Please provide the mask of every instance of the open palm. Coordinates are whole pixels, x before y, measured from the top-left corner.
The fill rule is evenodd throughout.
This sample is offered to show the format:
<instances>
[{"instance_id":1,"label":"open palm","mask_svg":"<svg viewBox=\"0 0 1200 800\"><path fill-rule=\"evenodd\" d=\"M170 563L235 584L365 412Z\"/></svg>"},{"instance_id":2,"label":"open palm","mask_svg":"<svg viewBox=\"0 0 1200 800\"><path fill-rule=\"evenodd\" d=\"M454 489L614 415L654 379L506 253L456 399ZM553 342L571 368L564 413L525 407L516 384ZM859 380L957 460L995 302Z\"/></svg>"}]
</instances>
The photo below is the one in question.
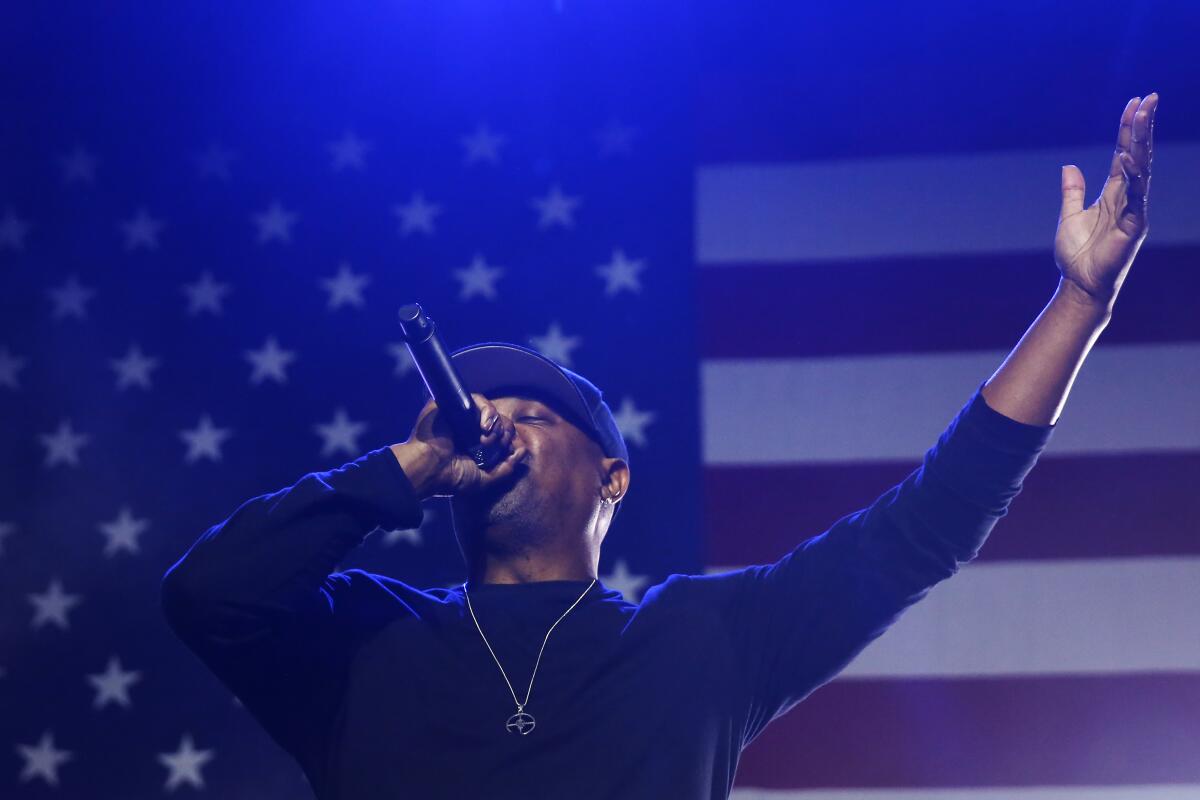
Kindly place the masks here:
<instances>
[{"instance_id":1,"label":"open palm","mask_svg":"<svg viewBox=\"0 0 1200 800\"><path fill-rule=\"evenodd\" d=\"M1061 172L1062 204L1055 240L1055 260L1064 278L1072 282L1098 302L1108 305L1114 299L1148 230L1147 218L1154 115L1159 96L1153 93L1147 97L1131 99L1122 113L1116 147L1108 176L1099 197L1090 207L1084 208L1085 184L1082 172L1074 165L1066 165Z\"/></svg>"}]
</instances>

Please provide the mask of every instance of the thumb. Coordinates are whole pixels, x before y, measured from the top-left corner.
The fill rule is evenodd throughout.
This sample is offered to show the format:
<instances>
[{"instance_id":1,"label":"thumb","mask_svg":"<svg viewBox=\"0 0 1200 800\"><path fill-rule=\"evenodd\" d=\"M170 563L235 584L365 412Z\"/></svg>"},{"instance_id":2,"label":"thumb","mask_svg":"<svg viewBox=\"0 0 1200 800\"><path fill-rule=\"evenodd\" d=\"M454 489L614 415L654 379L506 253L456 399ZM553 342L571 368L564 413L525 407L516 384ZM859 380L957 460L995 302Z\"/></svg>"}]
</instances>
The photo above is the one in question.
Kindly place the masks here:
<instances>
[{"instance_id":1,"label":"thumb","mask_svg":"<svg viewBox=\"0 0 1200 800\"><path fill-rule=\"evenodd\" d=\"M528 451L527 445L514 438L513 448L506 457L493 466L490 470L477 470L477 475L480 488L488 488L511 477L521 466L525 461Z\"/></svg>"},{"instance_id":2,"label":"thumb","mask_svg":"<svg viewBox=\"0 0 1200 800\"><path fill-rule=\"evenodd\" d=\"M1080 169L1074 165L1062 165L1061 180L1062 202L1060 214L1060 220L1068 216L1082 212L1084 207L1085 187L1085 179Z\"/></svg>"}]
</instances>

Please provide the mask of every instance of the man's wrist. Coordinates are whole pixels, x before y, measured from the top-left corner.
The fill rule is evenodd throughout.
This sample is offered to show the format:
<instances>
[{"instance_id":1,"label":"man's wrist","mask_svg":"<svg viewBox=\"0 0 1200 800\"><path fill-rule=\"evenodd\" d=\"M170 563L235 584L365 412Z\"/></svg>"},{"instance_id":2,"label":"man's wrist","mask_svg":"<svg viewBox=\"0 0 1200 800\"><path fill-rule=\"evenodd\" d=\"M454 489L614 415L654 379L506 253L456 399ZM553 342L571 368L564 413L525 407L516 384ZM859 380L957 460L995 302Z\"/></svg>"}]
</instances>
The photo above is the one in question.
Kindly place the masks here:
<instances>
[{"instance_id":1,"label":"man's wrist","mask_svg":"<svg viewBox=\"0 0 1200 800\"><path fill-rule=\"evenodd\" d=\"M433 481L436 476L437 457L427 445L418 441L408 441L390 445L390 449L397 460L420 500L425 500L432 496L434 491Z\"/></svg>"},{"instance_id":2,"label":"man's wrist","mask_svg":"<svg viewBox=\"0 0 1200 800\"><path fill-rule=\"evenodd\" d=\"M1061 277L1053 298L1054 303L1063 307L1084 321L1100 326L1107 325L1112 315L1112 310L1116 297L1116 292L1107 297L1099 297L1087 291L1069 278Z\"/></svg>"}]
</instances>

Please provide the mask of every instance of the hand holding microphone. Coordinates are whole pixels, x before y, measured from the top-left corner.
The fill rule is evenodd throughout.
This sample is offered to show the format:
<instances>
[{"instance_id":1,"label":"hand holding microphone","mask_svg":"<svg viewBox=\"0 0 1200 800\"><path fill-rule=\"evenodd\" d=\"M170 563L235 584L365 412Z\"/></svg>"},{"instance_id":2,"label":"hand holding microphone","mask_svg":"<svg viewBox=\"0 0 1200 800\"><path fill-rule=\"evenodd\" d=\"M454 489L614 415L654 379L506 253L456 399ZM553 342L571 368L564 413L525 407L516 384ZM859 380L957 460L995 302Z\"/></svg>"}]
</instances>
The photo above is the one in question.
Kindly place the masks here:
<instances>
[{"instance_id":1,"label":"hand holding microphone","mask_svg":"<svg viewBox=\"0 0 1200 800\"><path fill-rule=\"evenodd\" d=\"M497 449L504 456L488 470L479 467L473 457L459 450L445 415L440 413L437 403L431 398L420 412L408 440L390 447L421 498L473 494L509 478L528 452L511 418L501 415L490 401L482 394L472 393L471 397L481 410L482 430L477 444L485 449Z\"/></svg>"},{"instance_id":2,"label":"hand holding microphone","mask_svg":"<svg viewBox=\"0 0 1200 800\"><path fill-rule=\"evenodd\" d=\"M500 415L491 402L481 394L468 392L437 333L436 325L416 303L401 307L399 316L405 342L430 395L408 441L391 447L421 497L444 496L477 491L508 477L526 453L511 420Z\"/></svg>"}]
</instances>

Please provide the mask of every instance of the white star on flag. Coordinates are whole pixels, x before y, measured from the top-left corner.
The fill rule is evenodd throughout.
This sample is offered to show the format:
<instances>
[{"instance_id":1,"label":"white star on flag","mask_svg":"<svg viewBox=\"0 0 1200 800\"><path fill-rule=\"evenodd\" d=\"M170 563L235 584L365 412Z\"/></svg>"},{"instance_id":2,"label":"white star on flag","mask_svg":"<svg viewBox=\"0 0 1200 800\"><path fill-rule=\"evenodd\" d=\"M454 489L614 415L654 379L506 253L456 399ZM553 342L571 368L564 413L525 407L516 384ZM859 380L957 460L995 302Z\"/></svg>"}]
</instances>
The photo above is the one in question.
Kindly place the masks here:
<instances>
[{"instance_id":1,"label":"white star on flag","mask_svg":"<svg viewBox=\"0 0 1200 800\"><path fill-rule=\"evenodd\" d=\"M627 396L622 399L621 407L612 414L623 438L645 448L647 443L644 428L655 419L656 415L652 412L638 410L631 399Z\"/></svg>"},{"instance_id":2,"label":"white star on flag","mask_svg":"<svg viewBox=\"0 0 1200 800\"><path fill-rule=\"evenodd\" d=\"M150 373L159 363L159 359L148 357L142 353L140 348L135 342L130 348L126 355L120 359L111 359L110 363L117 374L117 388L123 390L131 385L137 385L147 389L151 388Z\"/></svg>"},{"instance_id":3,"label":"white star on flag","mask_svg":"<svg viewBox=\"0 0 1200 800\"><path fill-rule=\"evenodd\" d=\"M74 466L78 466L79 462L78 450L89 441L90 435L74 432L70 419L65 419L60 422L58 429L53 434L42 434L38 437L46 448L46 455L43 466L49 467L59 463L65 463Z\"/></svg>"},{"instance_id":4,"label":"white star on flag","mask_svg":"<svg viewBox=\"0 0 1200 800\"><path fill-rule=\"evenodd\" d=\"M179 749L173 753L158 753L158 761L170 770L164 788L169 791L173 790L182 783L186 783L198 789L204 789L204 783L200 768L214 757L214 750L195 750L191 735L186 733L182 736Z\"/></svg>"},{"instance_id":5,"label":"white star on flag","mask_svg":"<svg viewBox=\"0 0 1200 800\"><path fill-rule=\"evenodd\" d=\"M285 243L291 243L291 229L297 219L298 215L285 209L278 201L273 201L266 211L255 215L253 219L258 228L258 243L263 244L274 241Z\"/></svg>"},{"instance_id":6,"label":"white star on flag","mask_svg":"<svg viewBox=\"0 0 1200 800\"><path fill-rule=\"evenodd\" d=\"M19 388L18 373L27 363L26 359L15 356L4 346L0 351L0 385L6 386L15 390Z\"/></svg>"},{"instance_id":7,"label":"white star on flag","mask_svg":"<svg viewBox=\"0 0 1200 800\"><path fill-rule=\"evenodd\" d=\"M340 171L344 168L348 167L359 170L363 169L365 165L364 157L371 148L371 144L359 138L352 131L346 131L339 141L331 142L328 146L333 158L333 171Z\"/></svg>"},{"instance_id":8,"label":"white star on flag","mask_svg":"<svg viewBox=\"0 0 1200 800\"><path fill-rule=\"evenodd\" d=\"M619 154L626 154L630 152L632 141L636 133L635 129L616 120L610 120L605 127L597 132L596 138L600 146L600 155L605 156Z\"/></svg>"},{"instance_id":9,"label":"white star on flag","mask_svg":"<svg viewBox=\"0 0 1200 800\"><path fill-rule=\"evenodd\" d=\"M60 157L60 164L62 171L62 178L65 183L82 182L90 183L94 182L97 159L79 145L71 154Z\"/></svg>"},{"instance_id":10,"label":"white star on flag","mask_svg":"<svg viewBox=\"0 0 1200 800\"><path fill-rule=\"evenodd\" d=\"M406 343L402 342L392 342L387 345L388 352L395 360L394 375L401 378L406 376L415 369L415 363Z\"/></svg>"},{"instance_id":11,"label":"white star on flag","mask_svg":"<svg viewBox=\"0 0 1200 800\"><path fill-rule=\"evenodd\" d=\"M545 197L532 199L532 203L538 210L540 215L538 227L545 228L558 224L567 228L573 227L574 223L573 216L575 209L581 202L581 198L563 194L558 184L554 184Z\"/></svg>"},{"instance_id":12,"label":"white star on flag","mask_svg":"<svg viewBox=\"0 0 1200 800\"><path fill-rule=\"evenodd\" d=\"M415 546L421 546L423 534L431 529L437 521L438 515L434 508L422 506L423 517L418 527L402 529L385 529L378 525L370 534L377 534L382 533L383 546L390 547L399 541L404 540Z\"/></svg>"},{"instance_id":13,"label":"white star on flag","mask_svg":"<svg viewBox=\"0 0 1200 800\"><path fill-rule=\"evenodd\" d=\"M158 249L158 237L164 223L150 216L144 208L140 208L134 217L120 226L124 232L126 249L131 250L139 248Z\"/></svg>"},{"instance_id":14,"label":"white star on flag","mask_svg":"<svg viewBox=\"0 0 1200 800\"><path fill-rule=\"evenodd\" d=\"M496 299L495 281L504 273L504 268L488 265L482 255L477 253L467 269L454 269L454 275L461 283L459 300L465 300L477 294L481 294L489 299Z\"/></svg>"},{"instance_id":15,"label":"white star on flag","mask_svg":"<svg viewBox=\"0 0 1200 800\"><path fill-rule=\"evenodd\" d=\"M73 757L71 751L57 749L54 744L53 733L46 730L36 746L17 744L16 749L25 762L19 779L24 782L40 777L53 787L58 785L58 768Z\"/></svg>"},{"instance_id":16,"label":"white star on flag","mask_svg":"<svg viewBox=\"0 0 1200 800\"><path fill-rule=\"evenodd\" d=\"M124 550L135 554L139 552L138 536L142 534L149 525L148 519L135 519L127 506L123 506L120 510L117 518L112 521L103 523L98 526L107 539L104 550L104 555L110 557L120 550Z\"/></svg>"},{"instance_id":17,"label":"white star on flag","mask_svg":"<svg viewBox=\"0 0 1200 800\"><path fill-rule=\"evenodd\" d=\"M530 337L534 348L550 359L568 367L572 366L571 357L571 351L580 344L581 338L577 336L566 337L559 324L556 320L550 326L549 330L545 335Z\"/></svg>"},{"instance_id":18,"label":"white star on flag","mask_svg":"<svg viewBox=\"0 0 1200 800\"><path fill-rule=\"evenodd\" d=\"M30 228L30 224L18 217L13 209L8 208L0 222L0 249L8 248L19 250L23 248L25 238Z\"/></svg>"},{"instance_id":19,"label":"white star on flag","mask_svg":"<svg viewBox=\"0 0 1200 800\"><path fill-rule=\"evenodd\" d=\"M464 159L464 164L471 164L480 161L486 161L494 164L499 162L499 147L505 143L506 139L501 135L491 132L486 125L481 124L472 135L461 137L461 142L465 150Z\"/></svg>"},{"instance_id":20,"label":"white star on flag","mask_svg":"<svg viewBox=\"0 0 1200 800\"><path fill-rule=\"evenodd\" d=\"M231 435L231 428L215 428L209 414L203 414L196 429L185 429L180 432L180 436L187 443L188 451L185 457L185 461L190 463L204 457L217 461L221 460L220 448L224 440Z\"/></svg>"},{"instance_id":21,"label":"white star on flag","mask_svg":"<svg viewBox=\"0 0 1200 800\"><path fill-rule=\"evenodd\" d=\"M209 311L215 315L222 314L221 303L225 294L230 291L231 285L215 281L210 271L204 271L196 282L191 284L186 284L181 288L188 296L188 315L195 315L202 311Z\"/></svg>"},{"instance_id":22,"label":"white star on flag","mask_svg":"<svg viewBox=\"0 0 1200 800\"><path fill-rule=\"evenodd\" d=\"M383 539L385 546L393 546L397 541L406 540L410 544L414 546L420 546L422 542L422 531L420 527L417 528L403 529L392 529L383 531Z\"/></svg>"},{"instance_id":23,"label":"white star on flag","mask_svg":"<svg viewBox=\"0 0 1200 800\"><path fill-rule=\"evenodd\" d=\"M4 555L4 540L10 535L15 532L16 527L13 523L5 521L0 521L0 555Z\"/></svg>"},{"instance_id":24,"label":"white star on flag","mask_svg":"<svg viewBox=\"0 0 1200 800\"><path fill-rule=\"evenodd\" d=\"M57 288L47 290L54 305L53 315L54 319L71 316L81 319L86 317L86 304L96 293L94 289L81 285L75 275L70 275L66 282Z\"/></svg>"},{"instance_id":25,"label":"white star on flag","mask_svg":"<svg viewBox=\"0 0 1200 800\"><path fill-rule=\"evenodd\" d=\"M208 178L213 177L227 182L231 178L230 166L235 157L234 153L214 143L204 152L196 155L195 160L197 170L201 178Z\"/></svg>"},{"instance_id":26,"label":"white star on flag","mask_svg":"<svg viewBox=\"0 0 1200 800\"><path fill-rule=\"evenodd\" d=\"M50 622L65 630L69 630L68 612L81 601L81 595L65 594L58 578L52 578L46 591L42 594L32 593L27 594L28 601L36 608L31 624L32 628L37 629Z\"/></svg>"},{"instance_id":27,"label":"white star on flag","mask_svg":"<svg viewBox=\"0 0 1200 800\"><path fill-rule=\"evenodd\" d=\"M354 273L347 262L341 262L336 277L321 280L320 283L329 294L328 308L332 310L347 304L359 307L364 306L363 289L371 280L369 275L361 273Z\"/></svg>"},{"instance_id":28,"label":"white star on flag","mask_svg":"<svg viewBox=\"0 0 1200 800\"><path fill-rule=\"evenodd\" d=\"M644 260L631 260L627 258L621 249L615 249L611 261L596 268L596 272L606 279L605 296L610 296L617 293L625 287L639 294L642 288L637 274L645 267Z\"/></svg>"},{"instance_id":29,"label":"white star on flag","mask_svg":"<svg viewBox=\"0 0 1200 800\"><path fill-rule=\"evenodd\" d=\"M420 231L427 234L434 234L434 217L441 212L441 207L437 205L428 203L421 192L416 192L407 204L394 206L393 211L401 220L401 234L406 236L413 231Z\"/></svg>"},{"instance_id":30,"label":"white star on flag","mask_svg":"<svg viewBox=\"0 0 1200 800\"><path fill-rule=\"evenodd\" d=\"M336 451L343 451L350 455L354 456L359 454L357 439L367 427L366 423L360 422L354 422L349 419L344 408L337 408L333 422L326 424L316 424L313 429L324 439L321 455L326 456Z\"/></svg>"},{"instance_id":31,"label":"white star on flag","mask_svg":"<svg viewBox=\"0 0 1200 800\"><path fill-rule=\"evenodd\" d=\"M100 709L113 702L123 707L131 707L131 701L128 693L130 687L141 679L141 673L137 671L126 671L122 670L118 656L112 655L109 660L105 672L86 675L87 680L96 690L93 703L93 709Z\"/></svg>"},{"instance_id":32,"label":"white star on flag","mask_svg":"<svg viewBox=\"0 0 1200 800\"><path fill-rule=\"evenodd\" d=\"M244 354L246 359L251 362L253 369L250 379L251 384L258 384L270 377L280 383L287 383L287 377L285 371L288 364L296 358L295 352L280 349L274 336L269 336L261 350L247 350Z\"/></svg>"},{"instance_id":33,"label":"white star on flag","mask_svg":"<svg viewBox=\"0 0 1200 800\"><path fill-rule=\"evenodd\" d=\"M601 581L607 588L619 590L627 602L638 604L645 587L650 582L650 576L630 572L624 559L618 559L614 566L614 571L607 575L602 576Z\"/></svg>"}]
</instances>

